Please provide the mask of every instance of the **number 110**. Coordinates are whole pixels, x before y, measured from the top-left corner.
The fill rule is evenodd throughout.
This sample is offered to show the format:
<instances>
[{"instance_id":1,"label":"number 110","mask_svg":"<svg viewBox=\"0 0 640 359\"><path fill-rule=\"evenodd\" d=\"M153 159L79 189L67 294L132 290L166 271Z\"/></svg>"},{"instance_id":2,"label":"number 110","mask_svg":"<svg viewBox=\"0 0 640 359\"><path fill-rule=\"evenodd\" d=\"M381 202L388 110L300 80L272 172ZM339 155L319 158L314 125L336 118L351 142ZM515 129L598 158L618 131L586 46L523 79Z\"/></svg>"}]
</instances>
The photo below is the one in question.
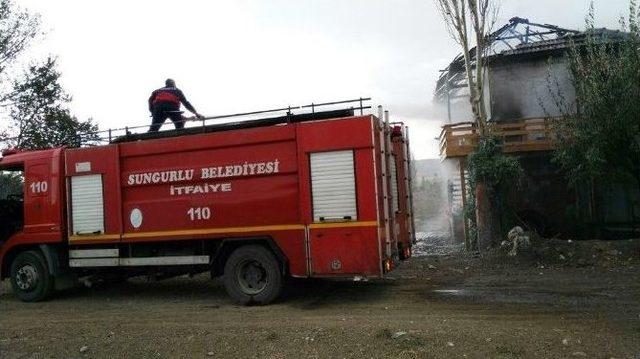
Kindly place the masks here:
<instances>
[{"instance_id":1,"label":"number 110","mask_svg":"<svg viewBox=\"0 0 640 359\"><path fill-rule=\"evenodd\" d=\"M202 220L207 220L211 218L211 211L209 207L192 207L187 212L189 217L191 221Z\"/></svg>"}]
</instances>

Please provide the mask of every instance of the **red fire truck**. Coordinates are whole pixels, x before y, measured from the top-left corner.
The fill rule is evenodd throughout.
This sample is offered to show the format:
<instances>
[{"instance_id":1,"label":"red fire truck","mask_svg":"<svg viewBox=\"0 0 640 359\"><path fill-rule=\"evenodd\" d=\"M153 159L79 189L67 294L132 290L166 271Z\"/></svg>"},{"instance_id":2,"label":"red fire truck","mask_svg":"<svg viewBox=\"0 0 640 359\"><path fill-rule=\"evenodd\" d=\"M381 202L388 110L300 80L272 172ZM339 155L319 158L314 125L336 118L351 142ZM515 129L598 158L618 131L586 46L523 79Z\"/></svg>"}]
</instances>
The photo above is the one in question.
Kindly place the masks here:
<instances>
[{"instance_id":1,"label":"red fire truck","mask_svg":"<svg viewBox=\"0 0 640 359\"><path fill-rule=\"evenodd\" d=\"M0 160L0 169L5 175L12 172L23 179L21 187L0 200L0 277L10 279L14 293L23 301L38 301L80 279L123 278L143 275L158 279L180 275L210 272L213 277L221 276L228 294L240 304L266 304L278 298L287 277L378 278L393 269L399 261L410 257L413 238L409 152L407 129L402 123L391 124L380 115L357 115L351 109L318 112L223 124L145 134L129 134L114 139L105 145L77 148L58 148L34 151L6 150Z\"/></svg>"}]
</instances>

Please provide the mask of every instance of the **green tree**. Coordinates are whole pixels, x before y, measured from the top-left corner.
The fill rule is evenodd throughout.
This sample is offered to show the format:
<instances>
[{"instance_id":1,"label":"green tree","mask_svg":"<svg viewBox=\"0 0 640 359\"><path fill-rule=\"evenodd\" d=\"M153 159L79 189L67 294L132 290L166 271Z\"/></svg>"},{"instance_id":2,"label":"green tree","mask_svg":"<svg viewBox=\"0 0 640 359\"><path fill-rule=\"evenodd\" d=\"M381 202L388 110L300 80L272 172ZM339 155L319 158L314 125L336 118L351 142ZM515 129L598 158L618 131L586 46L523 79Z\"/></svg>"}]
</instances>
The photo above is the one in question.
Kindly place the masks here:
<instances>
[{"instance_id":1,"label":"green tree","mask_svg":"<svg viewBox=\"0 0 640 359\"><path fill-rule=\"evenodd\" d=\"M14 6L11 0L0 0L0 105L5 105L16 93L6 84L11 84L10 74L16 65L16 61L19 57L27 48L29 44L39 33L40 22L39 17Z\"/></svg>"},{"instance_id":2,"label":"green tree","mask_svg":"<svg viewBox=\"0 0 640 359\"><path fill-rule=\"evenodd\" d=\"M17 7L9 0L0 0L0 117L8 117L6 128L0 131L5 146L18 147L24 149L33 149L57 146L76 146L97 141L97 135L81 135L79 134L97 131L97 127L91 120L81 121L72 116L67 106L71 99L59 83L60 75L56 68L56 60L50 57L41 63L29 66L21 75L16 76L20 58L28 47L29 43L40 33L39 17Z\"/></svg>"},{"instance_id":3,"label":"green tree","mask_svg":"<svg viewBox=\"0 0 640 359\"><path fill-rule=\"evenodd\" d=\"M565 110L564 119L556 124L558 137L555 161L568 173L568 177L574 182L592 179L600 179L617 176L633 179L640 189L640 38L638 10L635 0L631 0L628 20L620 20L625 33L616 33L595 28L593 5L587 20L586 39L584 43L574 42L569 53L570 70L576 95L576 102L570 101L559 94L555 94L558 104Z\"/></svg>"},{"instance_id":4,"label":"green tree","mask_svg":"<svg viewBox=\"0 0 640 359\"><path fill-rule=\"evenodd\" d=\"M86 121L80 121L64 106L70 101L70 97L65 93L59 82L60 74L56 69L55 59L49 58L42 65L30 67L22 77L14 81L14 88L16 93L10 106L13 132L17 134L12 143L15 147L33 149L62 146L78 147L83 144L95 142L99 139L95 134L97 127L90 119Z\"/></svg>"}]
</instances>

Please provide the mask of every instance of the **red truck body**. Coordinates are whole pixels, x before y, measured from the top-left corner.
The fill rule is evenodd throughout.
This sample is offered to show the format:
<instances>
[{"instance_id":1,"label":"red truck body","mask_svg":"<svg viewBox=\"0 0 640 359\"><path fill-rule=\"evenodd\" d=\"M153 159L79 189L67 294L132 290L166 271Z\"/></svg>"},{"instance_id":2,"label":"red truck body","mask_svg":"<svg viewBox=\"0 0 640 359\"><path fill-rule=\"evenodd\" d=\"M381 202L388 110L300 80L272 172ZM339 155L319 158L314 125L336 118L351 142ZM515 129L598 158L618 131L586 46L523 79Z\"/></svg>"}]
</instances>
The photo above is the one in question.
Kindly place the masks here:
<instances>
[{"instance_id":1,"label":"red truck body","mask_svg":"<svg viewBox=\"0 0 640 359\"><path fill-rule=\"evenodd\" d=\"M211 270L214 275L224 275L225 263L234 251L245 243L263 246L277 258L282 274L297 277L381 277L403 259L410 258L413 234L410 198L409 149L404 126L399 124L392 128L374 115L364 115L118 143L93 147L22 152L6 155L0 161L0 169L21 169L24 174L24 227L4 240L0 249L0 277L12 276L12 262L23 251L40 251L51 277L72 274L76 277L117 268L121 272L139 273L140 269L187 268L190 273Z\"/></svg>"}]
</instances>

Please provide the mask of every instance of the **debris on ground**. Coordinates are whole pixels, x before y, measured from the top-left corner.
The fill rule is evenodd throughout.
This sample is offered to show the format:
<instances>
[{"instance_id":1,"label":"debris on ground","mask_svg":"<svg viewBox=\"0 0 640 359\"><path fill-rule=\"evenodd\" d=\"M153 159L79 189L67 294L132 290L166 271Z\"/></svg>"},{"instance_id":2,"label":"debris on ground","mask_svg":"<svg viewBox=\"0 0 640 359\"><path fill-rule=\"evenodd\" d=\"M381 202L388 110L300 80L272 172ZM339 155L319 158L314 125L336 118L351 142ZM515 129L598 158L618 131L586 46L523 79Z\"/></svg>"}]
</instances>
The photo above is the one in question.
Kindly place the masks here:
<instances>
[{"instance_id":1,"label":"debris on ground","mask_svg":"<svg viewBox=\"0 0 640 359\"><path fill-rule=\"evenodd\" d=\"M402 331L397 331L399 332L395 332L392 336L392 339L397 339L407 334L406 332Z\"/></svg>"},{"instance_id":2,"label":"debris on ground","mask_svg":"<svg viewBox=\"0 0 640 359\"><path fill-rule=\"evenodd\" d=\"M509 231L507 238L510 243L512 248L507 255L512 256L516 256L519 248L522 249L528 249L531 245L530 237L526 234L522 227L516 226Z\"/></svg>"},{"instance_id":3,"label":"debris on ground","mask_svg":"<svg viewBox=\"0 0 640 359\"><path fill-rule=\"evenodd\" d=\"M416 232L416 242L412 248L413 255L418 257L425 256L441 256L459 253L464 250L464 244L453 244L450 233L443 231L428 231L424 232Z\"/></svg>"},{"instance_id":4,"label":"debris on ground","mask_svg":"<svg viewBox=\"0 0 640 359\"><path fill-rule=\"evenodd\" d=\"M481 266L529 266L541 269L550 269L562 267L603 267L608 268L631 267L640 265L640 239L610 241L588 240L568 240L553 238L542 238L530 233L525 232L530 238L530 247L526 250L518 250L516 255L512 255L512 249L508 244L482 252L479 261Z\"/></svg>"}]
</instances>

